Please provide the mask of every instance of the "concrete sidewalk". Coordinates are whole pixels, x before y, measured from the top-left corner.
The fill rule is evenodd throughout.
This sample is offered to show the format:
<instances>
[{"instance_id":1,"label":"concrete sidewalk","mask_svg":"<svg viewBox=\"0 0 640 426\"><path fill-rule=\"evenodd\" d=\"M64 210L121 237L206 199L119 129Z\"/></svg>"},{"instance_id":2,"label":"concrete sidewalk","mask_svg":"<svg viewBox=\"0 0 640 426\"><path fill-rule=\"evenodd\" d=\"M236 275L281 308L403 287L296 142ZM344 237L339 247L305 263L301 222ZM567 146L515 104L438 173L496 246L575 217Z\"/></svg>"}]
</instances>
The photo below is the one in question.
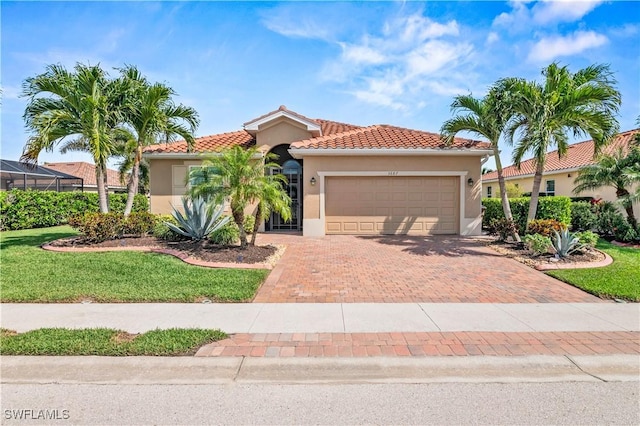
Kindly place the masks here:
<instances>
[{"instance_id":1,"label":"concrete sidewalk","mask_svg":"<svg viewBox=\"0 0 640 426\"><path fill-rule=\"evenodd\" d=\"M107 327L137 333L160 328L218 328L228 333L348 333L430 332L635 332L640 331L640 305L611 303L543 303L539 304L439 303L358 303L292 304L288 303L208 304L93 304L4 304L0 305L2 327L20 332L45 327L63 327L74 328Z\"/></svg>"}]
</instances>

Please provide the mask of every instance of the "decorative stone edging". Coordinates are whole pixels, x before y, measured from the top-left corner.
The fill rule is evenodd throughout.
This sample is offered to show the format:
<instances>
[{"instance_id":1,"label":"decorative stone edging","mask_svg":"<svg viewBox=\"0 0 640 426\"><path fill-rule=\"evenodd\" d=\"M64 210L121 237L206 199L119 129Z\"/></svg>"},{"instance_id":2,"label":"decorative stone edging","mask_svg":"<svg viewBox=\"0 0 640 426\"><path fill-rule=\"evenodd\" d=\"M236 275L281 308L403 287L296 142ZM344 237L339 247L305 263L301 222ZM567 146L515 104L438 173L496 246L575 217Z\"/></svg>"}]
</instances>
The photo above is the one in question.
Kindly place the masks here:
<instances>
[{"instance_id":1,"label":"decorative stone edging","mask_svg":"<svg viewBox=\"0 0 640 426\"><path fill-rule=\"evenodd\" d=\"M567 263L555 262L557 263L540 264L535 266L535 269L541 271L553 270L568 269L576 269L597 268L607 266L613 263L613 258L605 252L598 250L596 250L604 255L605 259L601 261L595 262L587 262Z\"/></svg>"},{"instance_id":2,"label":"decorative stone edging","mask_svg":"<svg viewBox=\"0 0 640 426\"><path fill-rule=\"evenodd\" d=\"M252 269L273 269L273 265L284 251L284 246L279 246L275 254L269 259L269 263L258 263L250 264L227 262L212 262L206 261L192 257L185 253L178 250L155 247L142 246L138 247L79 247L61 247L53 246L47 243L40 247L45 250L57 252L98 252L121 251L130 251L149 252L170 255L175 257L190 265L212 268Z\"/></svg>"}]
</instances>

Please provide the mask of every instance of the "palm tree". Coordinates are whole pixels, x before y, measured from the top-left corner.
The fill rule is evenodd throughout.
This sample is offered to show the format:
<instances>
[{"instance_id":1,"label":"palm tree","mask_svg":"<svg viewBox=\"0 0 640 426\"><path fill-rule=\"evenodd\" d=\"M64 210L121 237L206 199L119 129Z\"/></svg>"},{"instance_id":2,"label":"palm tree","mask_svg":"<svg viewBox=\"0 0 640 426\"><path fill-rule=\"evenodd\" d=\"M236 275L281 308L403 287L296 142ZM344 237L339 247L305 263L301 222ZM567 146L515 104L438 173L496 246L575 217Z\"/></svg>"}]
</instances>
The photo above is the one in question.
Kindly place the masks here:
<instances>
[{"instance_id":1,"label":"palm tree","mask_svg":"<svg viewBox=\"0 0 640 426\"><path fill-rule=\"evenodd\" d=\"M577 194L587 190L593 190L605 186L609 186L615 188L616 192L616 196L621 203L626 212L628 221L634 228L637 224L633 209L633 205L634 197L630 190L632 185L636 182L640 181L640 146L634 146L626 154L621 147L613 154L600 156L597 163L583 168L574 182L576 185L573 191Z\"/></svg>"},{"instance_id":2,"label":"palm tree","mask_svg":"<svg viewBox=\"0 0 640 426\"><path fill-rule=\"evenodd\" d=\"M282 174L277 174L273 175L265 174L260 180L258 189L260 190L257 195L258 203L255 214L254 226L250 243L254 247L258 229L260 225L265 219L269 217L272 211L277 212L282 218L286 222L290 221L292 216L291 205L292 201L287 192L283 190L283 185L286 185L287 181L286 177Z\"/></svg>"},{"instance_id":3,"label":"palm tree","mask_svg":"<svg viewBox=\"0 0 640 426\"><path fill-rule=\"evenodd\" d=\"M291 217L290 201L281 184L287 180L283 175L267 175L265 171L279 166L272 161L275 156L270 154L264 155L255 147L247 149L236 146L205 158L202 166L193 170L189 176L191 186L189 194L193 197L202 197L218 204L228 201L234 221L239 228L241 247L246 248L248 244L246 233L244 229L245 211L250 204L258 202L258 211L256 215L256 224L265 217L265 212L272 209L287 217Z\"/></svg>"},{"instance_id":4,"label":"palm tree","mask_svg":"<svg viewBox=\"0 0 640 426\"><path fill-rule=\"evenodd\" d=\"M528 214L527 223L536 217L540 186L546 160L546 153L551 149L556 148L560 157L565 155L569 146L567 133L571 132L574 137L584 137L588 135L593 139L595 147L594 157L617 134L619 126L615 117L621 104L621 94L615 87L616 81L608 66L604 65L593 65L572 74L566 66L560 67L557 63L553 63L541 71L546 80L542 83L515 78L501 79L497 85L510 95L514 114L505 134L509 143L513 143L516 132L520 137L513 154L514 164L519 167L526 153L532 152L536 166Z\"/></svg>"},{"instance_id":5,"label":"palm tree","mask_svg":"<svg viewBox=\"0 0 640 426\"><path fill-rule=\"evenodd\" d=\"M159 141L168 142L174 141L179 137L186 141L189 151L194 145L194 133L199 123L198 114L193 108L182 105L175 105L172 98L176 93L169 87L160 83L150 84L133 65L120 69L121 75L120 83L127 89L127 96L123 110L123 120L127 129L131 130L135 143L131 150L127 201L124 212L125 216L131 212L135 195L138 191L143 148Z\"/></svg>"},{"instance_id":6,"label":"palm tree","mask_svg":"<svg viewBox=\"0 0 640 426\"><path fill-rule=\"evenodd\" d=\"M119 121L122 94L108 77L107 73L98 66L91 66L77 63L72 73L60 65L49 65L44 73L24 80L22 96L29 98L24 115L25 125L32 133L24 148L21 161L35 163L43 150L50 151L58 144L72 141L86 145L96 166L96 178L100 211L104 213L108 212L108 203L106 177L107 160L113 153L112 131Z\"/></svg>"},{"instance_id":7,"label":"palm tree","mask_svg":"<svg viewBox=\"0 0 640 426\"><path fill-rule=\"evenodd\" d=\"M484 99L477 99L469 95L462 95L455 97L451 106L452 112L462 112L443 124L441 131L446 144L452 143L456 134L462 131L470 132L485 138L490 142L496 164L502 204L504 215L507 220L513 221L513 218L507 193L500 156L499 145L499 140L509 117L507 103L501 101L503 96L495 86ZM520 238L517 230L512 237L520 243Z\"/></svg>"}]
</instances>

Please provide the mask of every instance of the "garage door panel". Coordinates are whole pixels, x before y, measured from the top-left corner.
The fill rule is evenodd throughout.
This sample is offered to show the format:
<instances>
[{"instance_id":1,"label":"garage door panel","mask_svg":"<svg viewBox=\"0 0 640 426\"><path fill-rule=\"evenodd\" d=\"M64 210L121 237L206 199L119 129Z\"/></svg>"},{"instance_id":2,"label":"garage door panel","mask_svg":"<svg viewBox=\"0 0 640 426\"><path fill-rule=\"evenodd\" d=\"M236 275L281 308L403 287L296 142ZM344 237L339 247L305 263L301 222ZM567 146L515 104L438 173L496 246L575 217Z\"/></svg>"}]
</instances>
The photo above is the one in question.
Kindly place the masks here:
<instances>
[{"instance_id":1,"label":"garage door panel","mask_svg":"<svg viewBox=\"0 0 640 426\"><path fill-rule=\"evenodd\" d=\"M458 199L459 177L395 177L326 177L325 209L326 231L329 234L349 233L356 234L412 234L418 235L435 234L458 234L459 212Z\"/></svg>"}]
</instances>

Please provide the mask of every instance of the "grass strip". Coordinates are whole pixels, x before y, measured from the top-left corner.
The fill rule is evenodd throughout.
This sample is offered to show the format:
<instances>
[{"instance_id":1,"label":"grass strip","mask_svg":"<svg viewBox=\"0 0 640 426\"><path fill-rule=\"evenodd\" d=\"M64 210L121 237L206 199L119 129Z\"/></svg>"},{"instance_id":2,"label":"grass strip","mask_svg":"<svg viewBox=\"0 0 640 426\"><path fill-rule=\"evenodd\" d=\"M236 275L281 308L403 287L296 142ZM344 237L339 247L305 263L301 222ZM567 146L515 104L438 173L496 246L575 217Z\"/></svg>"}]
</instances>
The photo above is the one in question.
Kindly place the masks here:
<instances>
[{"instance_id":1,"label":"grass strip","mask_svg":"<svg viewBox=\"0 0 640 426\"><path fill-rule=\"evenodd\" d=\"M25 302L48 303L76 302L87 299L99 302L195 302L206 299L216 302L239 302L250 301L268 274L269 270L217 269L199 267L186 264L172 256L140 252L121 252L65 253L46 251L39 247L45 242L78 234L68 226L0 232L1 291L0 298L2 302Z\"/></svg>"},{"instance_id":2,"label":"grass strip","mask_svg":"<svg viewBox=\"0 0 640 426\"><path fill-rule=\"evenodd\" d=\"M226 334L220 330L200 329L175 329L155 330L140 334L132 334L119 330L103 328L85 329L43 328L22 333L18 333L5 329L0 329L0 355L11 355L84 356L88 355L99 356L180 356L193 355L201 346L227 338Z\"/></svg>"},{"instance_id":3,"label":"grass strip","mask_svg":"<svg viewBox=\"0 0 640 426\"><path fill-rule=\"evenodd\" d=\"M614 260L613 264L605 267L598 268L557 270L546 272L551 276L570 284L590 293L604 298L619 299L636 302L640 302L640 249L625 247L619 247L601 239L595 247L609 254Z\"/></svg>"}]
</instances>

